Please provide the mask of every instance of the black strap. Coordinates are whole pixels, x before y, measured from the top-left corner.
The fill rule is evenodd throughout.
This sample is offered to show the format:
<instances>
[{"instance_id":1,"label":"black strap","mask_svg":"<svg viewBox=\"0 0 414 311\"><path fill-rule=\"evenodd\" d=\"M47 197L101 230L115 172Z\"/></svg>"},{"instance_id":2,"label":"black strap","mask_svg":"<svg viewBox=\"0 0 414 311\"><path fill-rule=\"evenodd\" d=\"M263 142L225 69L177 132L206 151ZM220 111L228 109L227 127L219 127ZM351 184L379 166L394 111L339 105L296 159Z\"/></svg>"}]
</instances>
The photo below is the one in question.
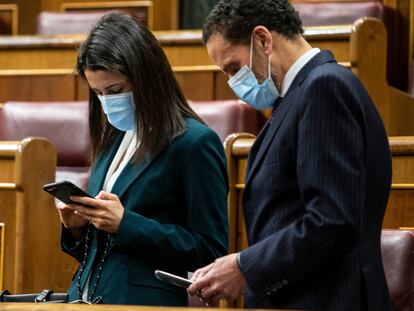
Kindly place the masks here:
<instances>
[{"instance_id":1,"label":"black strap","mask_svg":"<svg viewBox=\"0 0 414 311\"><path fill-rule=\"evenodd\" d=\"M34 300L35 303L44 302L49 300L49 296L53 293L53 291L48 289L44 289Z\"/></svg>"},{"instance_id":2,"label":"black strap","mask_svg":"<svg viewBox=\"0 0 414 311\"><path fill-rule=\"evenodd\" d=\"M0 302L3 302L4 301L4 297L5 295L9 295L11 294L7 289L5 290L0 291Z\"/></svg>"}]
</instances>

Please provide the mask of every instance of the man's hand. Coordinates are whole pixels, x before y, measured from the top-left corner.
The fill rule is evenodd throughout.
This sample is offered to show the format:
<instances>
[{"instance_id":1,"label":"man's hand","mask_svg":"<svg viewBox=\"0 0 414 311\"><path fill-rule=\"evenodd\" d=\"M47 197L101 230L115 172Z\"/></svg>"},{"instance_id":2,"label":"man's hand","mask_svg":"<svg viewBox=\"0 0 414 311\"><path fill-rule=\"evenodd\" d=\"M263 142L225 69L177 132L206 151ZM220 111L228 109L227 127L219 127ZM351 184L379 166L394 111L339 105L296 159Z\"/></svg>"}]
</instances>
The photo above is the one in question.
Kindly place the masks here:
<instances>
[{"instance_id":1,"label":"man's hand","mask_svg":"<svg viewBox=\"0 0 414 311\"><path fill-rule=\"evenodd\" d=\"M237 254L231 254L215 260L215 262L207 266L197 270L190 279L195 282L188 289L188 293L191 295L196 295L209 305L215 305L223 298L231 302L238 298L247 284L245 279L239 269L237 262Z\"/></svg>"}]
</instances>

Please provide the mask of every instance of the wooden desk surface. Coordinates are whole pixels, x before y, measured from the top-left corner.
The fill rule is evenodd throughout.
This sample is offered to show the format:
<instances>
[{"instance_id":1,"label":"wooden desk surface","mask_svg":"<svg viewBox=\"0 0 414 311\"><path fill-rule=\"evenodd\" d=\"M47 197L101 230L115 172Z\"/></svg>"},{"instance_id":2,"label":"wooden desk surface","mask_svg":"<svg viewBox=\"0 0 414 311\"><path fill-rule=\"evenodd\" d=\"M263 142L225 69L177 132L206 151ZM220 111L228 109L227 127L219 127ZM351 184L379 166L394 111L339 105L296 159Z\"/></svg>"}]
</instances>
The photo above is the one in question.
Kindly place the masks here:
<instances>
[{"instance_id":1,"label":"wooden desk surface","mask_svg":"<svg viewBox=\"0 0 414 311\"><path fill-rule=\"evenodd\" d=\"M14 49L49 48L53 47L57 48L76 47L82 43L86 37L85 35L31 35L9 36L0 36L0 49ZM201 43L202 35L200 30L189 30L173 31L154 31L153 33L162 45L200 45ZM308 40L322 40L327 38L332 39L341 39L348 38L352 30L352 25L334 25L332 26L306 27L304 35Z\"/></svg>"},{"instance_id":2,"label":"wooden desk surface","mask_svg":"<svg viewBox=\"0 0 414 311\"><path fill-rule=\"evenodd\" d=\"M68 311L89 310L116 311L182 311L196 311L217 310L236 311L240 311L240 309L229 309L207 308L192 308L182 307L178 308L166 307L142 306L132 306L110 305L97 305L75 304L45 304L23 303L0 303L0 309L10 311ZM260 310L258 309L243 309L249 311Z\"/></svg>"},{"instance_id":3,"label":"wooden desk surface","mask_svg":"<svg viewBox=\"0 0 414 311\"><path fill-rule=\"evenodd\" d=\"M21 36L0 36L0 69L70 69L74 68L79 47L85 39L85 35L38 35L30 36L25 35ZM154 31L154 34L162 45L167 56L172 66L197 66L214 65L208 56L206 48L201 41L202 35L200 30L188 31ZM313 27L306 27L304 37L313 45L322 49L329 49L333 51L338 61L343 62L349 61L349 40L352 29L352 25L337 25L333 26Z\"/></svg>"}]
</instances>

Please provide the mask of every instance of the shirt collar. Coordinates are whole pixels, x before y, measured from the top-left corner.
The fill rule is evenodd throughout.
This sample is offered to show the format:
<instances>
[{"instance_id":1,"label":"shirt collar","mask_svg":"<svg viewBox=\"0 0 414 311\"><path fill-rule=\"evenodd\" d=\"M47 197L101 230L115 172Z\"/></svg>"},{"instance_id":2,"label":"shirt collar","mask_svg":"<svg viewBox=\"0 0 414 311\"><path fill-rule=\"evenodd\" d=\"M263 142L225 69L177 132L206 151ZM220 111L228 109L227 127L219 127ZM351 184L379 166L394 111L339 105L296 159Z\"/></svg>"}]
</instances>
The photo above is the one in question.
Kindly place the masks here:
<instances>
[{"instance_id":1,"label":"shirt collar","mask_svg":"<svg viewBox=\"0 0 414 311\"><path fill-rule=\"evenodd\" d=\"M320 48L312 48L312 49L303 54L289 69L284 78L282 85L282 91L280 95L283 98L288 91L292 83L297 75L300 71L314 56L320 52Z\"/></svg>"}]
</instances>

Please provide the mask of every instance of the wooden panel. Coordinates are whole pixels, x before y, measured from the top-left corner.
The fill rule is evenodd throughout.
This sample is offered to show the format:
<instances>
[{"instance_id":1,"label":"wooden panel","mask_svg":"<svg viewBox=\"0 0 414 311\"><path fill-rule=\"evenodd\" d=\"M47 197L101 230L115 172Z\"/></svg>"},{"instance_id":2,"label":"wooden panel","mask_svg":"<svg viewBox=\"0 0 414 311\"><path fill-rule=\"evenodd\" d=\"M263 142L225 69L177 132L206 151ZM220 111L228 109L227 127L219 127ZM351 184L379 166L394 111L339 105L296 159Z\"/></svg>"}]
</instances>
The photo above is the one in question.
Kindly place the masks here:
<instances>
[{"instance_id":1,"label":"wooden panel","mask_svg":"<svg viewBox=\"0 0 414 311\"><path fill-rule=\"evenodd\" d=\"M0 78L0 102L25 100L36 101L69 101L74 100L75 88L75 83L73 75L54 73L49 75L47 71L38 71L34 72L30 71L8 71L2 71Z\"/></svg>"},{"instance_id":2,"label":"wooden panel","mask_svg":"<svg viewBox=\"0 0 414 311\"><path fill-rule=\"evenodd\" d=\"M14 4L0 4L0 35L17 35L18 33L18 6Z\"/></svg>"},{"instance_id":3,"label":"wooden panel","mask_svg":"<svg viewBox=\"0 0 414 311\"><path fill-rule=\"evenodd\" d=\"M5 241L4 248L4 272L2 275L3 288L7 288L11 291L18 289L14 285L14 267L16 258L15 255L16 241L13 237L17 235L16 228L16 191L4 188L0 186L0 222L8 225L5 228L5 235L8 239Z\"/></svg>"},{"instance_id":4,"label":"wooden panel","mask_svg":"<svg viewBox=\"0 0 414 311\"><path fill-rule=\"evenodd\" d=\"M414 227L414 185L412 185L411 189L399 189L394 187L391 191L387 208L386 212L384 217L383 228L397 229L401 227Z\"/></svg>"},{"instance_id":5,"label":"wooden panel","mask_svg":"<svg viewBox=\"0 0 414 311\"><path fill-rule=\"evenodd\" d=\"M48 70L37 70L29 71L25 70L5 71L0 70L0 86L4 91L0 93L0 102L15 101L61 101L88 100L89 96L89 88L87 82L79 76L72 75L71 71L65 70L58 71ZM187 99L198 100L226 99L231 96L221 97L219 95L232 91L228 87L227 83L219 84L215 79L217 74L222 75L216 66L208 67L194 67L174 67L173 69ZM218 98L215 94L219 94Z\"/></svg>"},{"instance_id":6,"label":"wooden panel","mask_svg":"<svg viewBox=\"0 0 414 311\"><path fill-rule=\"evenodd\" d=\"M126 1L104 2L65 2L60 5L60 10L64 12L95 12L99 11L106 12L117 10L128 13L144 23L151 29L153 28L153 1L142 1Z\"/></svg>"},{"instance_id":7,"label":"wooden panel","mask_svg":"<svg viewBox=\"0 0 414 311\"><path fill-rule=\"evenodd\" d=\"M214 88L215 90L214 99L236 99L237 97L230 87L229 86L227 82L229 78L220 71L219 71L215 74L215 78L214 82L215 84Z\"/></svg>"},{"instance_id":8,"label":"wooden panel","mask_svg":"<svg viewBox=\"0 0 414 311\"><path fill-rule=\"evenodd\" d=\"M389 137L390 146L392 154L393 180L393 184L414 184L414 137L408 136L404 136L402 137Z\"/></svg>"},{"instance_id":9,"label":"wooden panel","mask_svg":"<svg viewBox=\"0 0 414 311\"><path fill-rule=\"evenodd\" d=\"M178 18L179 20L179 0L153 0L154 4L154 30L177 30L179 27Z\"/></svg>"},{"instance_id":10,"label":"wooden panel","mask_svg":"<svg viewBox=\"0 0 414 311\"><path fill-rule=\"evenodd\" d=\"M4 223L0 223L0 287L4 289L3 284L4 266L4 262L5 248L5 225Z\"/></svg>"},{"instance_id":11,"label":"wooden panel","mask_svg":"<svg viewBox=\"0 0 414 311\"><path fill-rule=\"evenodd\" d=\"M214 90L214 72L202 71L193 71L177 70L175 72L175 76L181 87L184 93L185 97L189 100L213 100Z\"/></svg>"},{"instance_id":12,"label":"wooden panel","mask_svg":"<svg viewBox=\"0 0 414 311\"><path fill-rule=\"evenodd\" d=\"M73 69L76 63L77 51L78 48L85 38L85 36L73 35L58 35L53 36L32 36L4 37L0 38L0 69ZM200 66L213 65L212 60L208 56L206 48L201 42L201 31L154 31L155 35L161 44L172 66ZM318 47L331 49L334 53L338 61L343 62L349 61L349 42L352 29L352 25L342 26L309 27L305 29L305 37L311 44Z\"/></svg>"},{"instance_id":13,"label":"wooden panel","mask_svg":"<svg viewBox=\"0 0 414 311\"><path fill-rule=\"evenodd\" d=\"M56 161L56 152L52 144L45 139L38 138L34 139L28 138L20 142L0 142L0 162L7 161L2 164L3 168L7 163L14 167L13 187L7 186L4 182L4 172L0 169L0 222L5 223L6 232L4 266L4 287L15 293L28 292L35 292L45 288L52 288L56 291L66 291L76 266L74 260L60 250L60 220L54 205L53 197L42 190L42 185L54 180ZM10 163L10 150L14 150L13 162ZM10 175L6 174L5 179L9 180Z\"/></svg>"}]
</instances>

